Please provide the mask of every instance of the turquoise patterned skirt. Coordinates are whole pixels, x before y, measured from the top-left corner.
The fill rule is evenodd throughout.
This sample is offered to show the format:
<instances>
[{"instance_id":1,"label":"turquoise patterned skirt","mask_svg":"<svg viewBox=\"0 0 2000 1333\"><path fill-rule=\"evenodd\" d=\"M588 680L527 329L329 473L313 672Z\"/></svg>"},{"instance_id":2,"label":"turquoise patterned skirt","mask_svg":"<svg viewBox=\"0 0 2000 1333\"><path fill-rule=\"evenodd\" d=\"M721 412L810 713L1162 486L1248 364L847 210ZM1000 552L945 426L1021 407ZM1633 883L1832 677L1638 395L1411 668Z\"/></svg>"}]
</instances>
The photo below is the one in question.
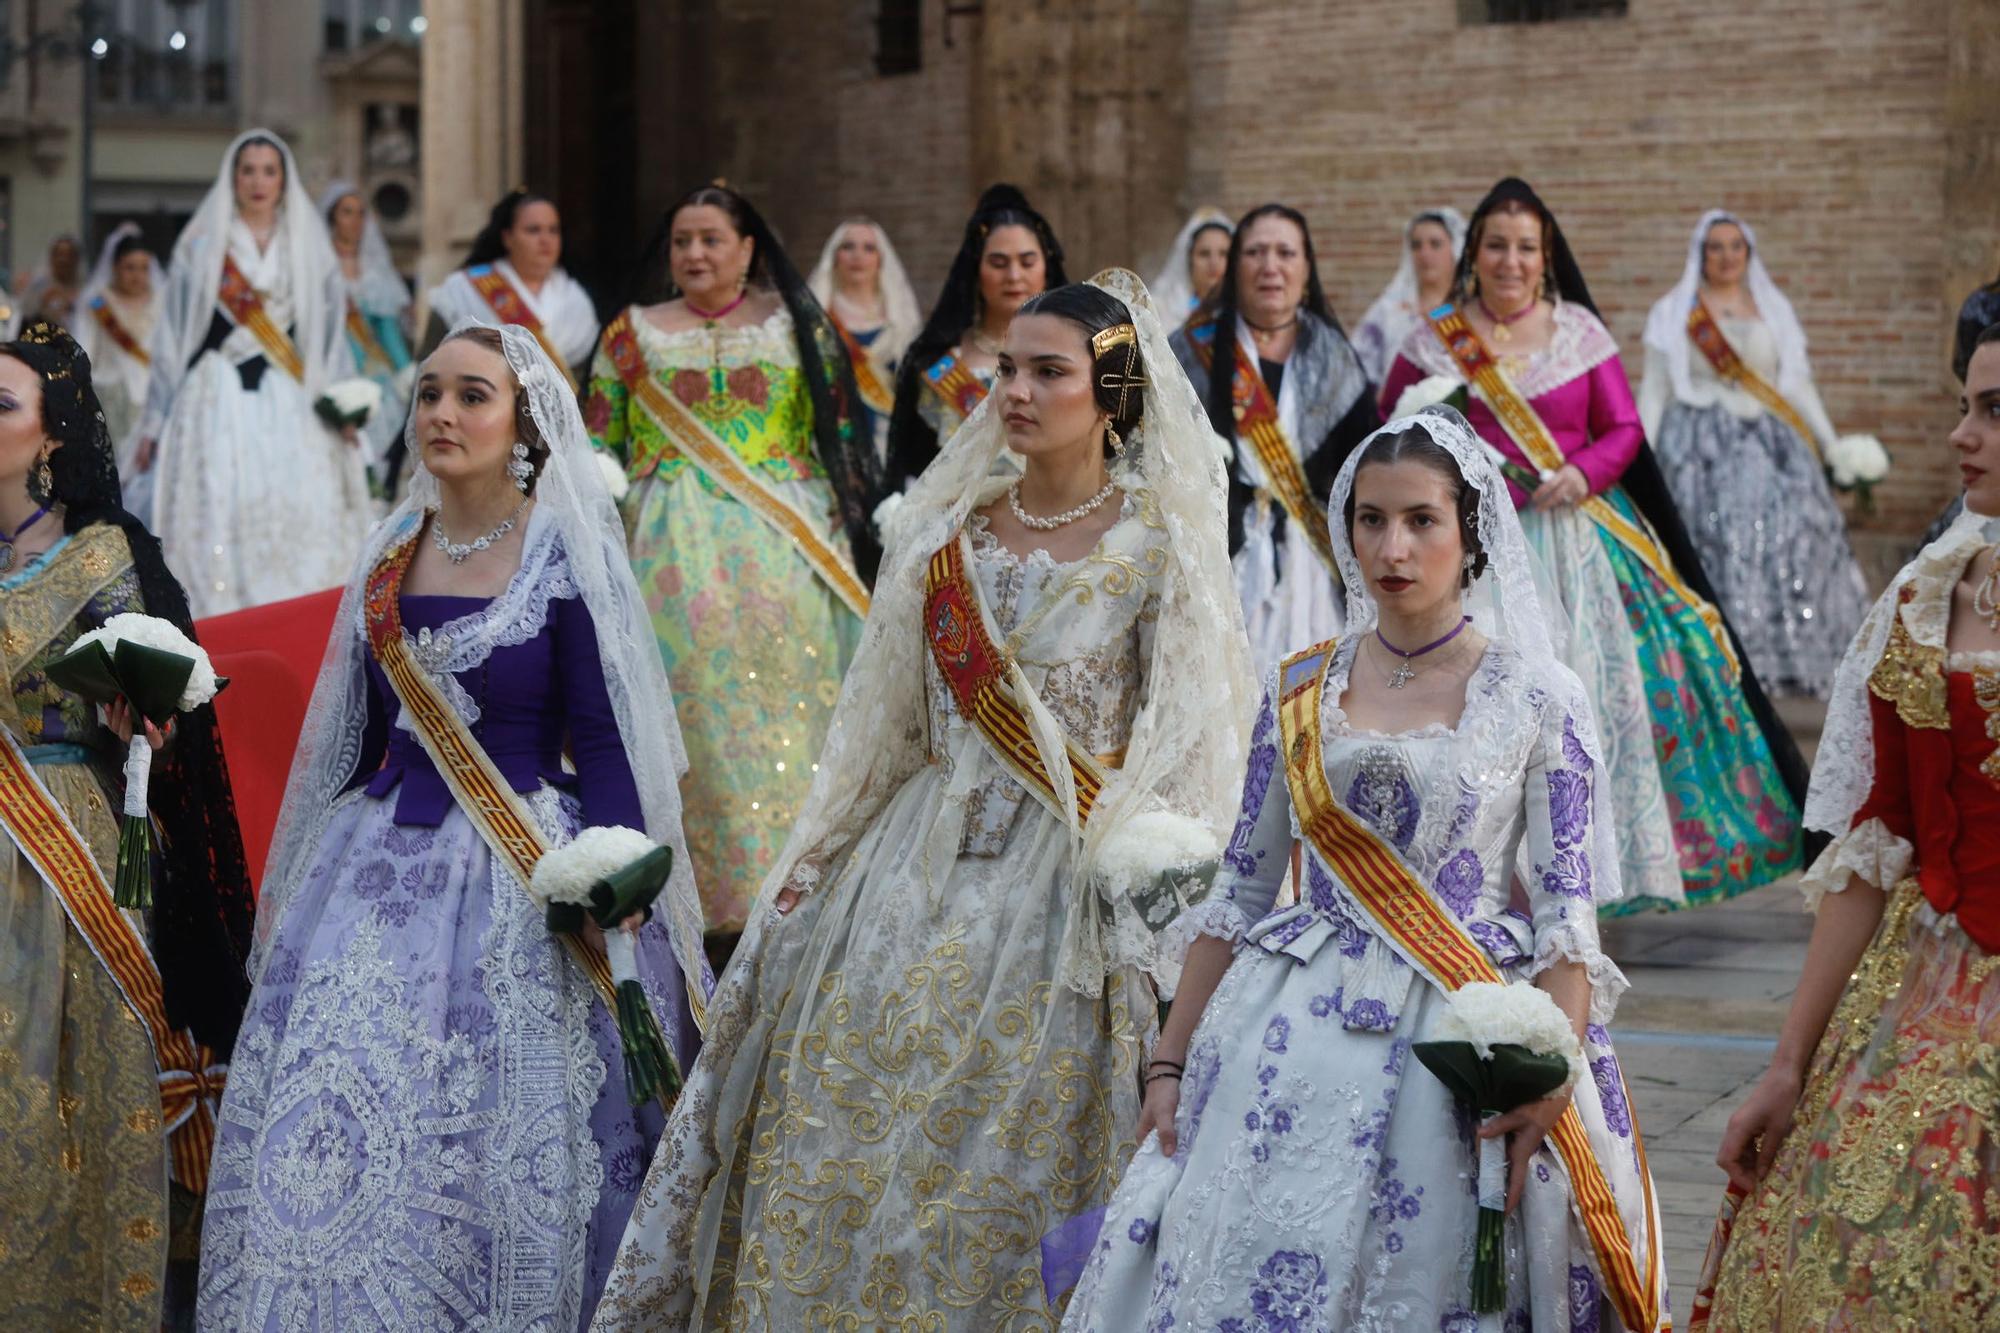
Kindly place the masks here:
<instances>
[{"instance_id":1,"label":"turquoise patterned skirt","mask_svg":"<svg viewBox=\"0 0 2000 1333\"><path fill-rule=\"evenodd\" d=\"M1523 511L1524 525L1561 587L1571 621L1572 661L1592 695L1612 783L1626 898L1602 910L1604 915L1708 904L1772 882L1800 868L1802 820L1730 663L1699 614L1655 576L1635 555L1573 508L1549 517ZM1636 523L1644 523L1621 486L1602 493L1614 509Z\"/></svg>"}]
</instances>

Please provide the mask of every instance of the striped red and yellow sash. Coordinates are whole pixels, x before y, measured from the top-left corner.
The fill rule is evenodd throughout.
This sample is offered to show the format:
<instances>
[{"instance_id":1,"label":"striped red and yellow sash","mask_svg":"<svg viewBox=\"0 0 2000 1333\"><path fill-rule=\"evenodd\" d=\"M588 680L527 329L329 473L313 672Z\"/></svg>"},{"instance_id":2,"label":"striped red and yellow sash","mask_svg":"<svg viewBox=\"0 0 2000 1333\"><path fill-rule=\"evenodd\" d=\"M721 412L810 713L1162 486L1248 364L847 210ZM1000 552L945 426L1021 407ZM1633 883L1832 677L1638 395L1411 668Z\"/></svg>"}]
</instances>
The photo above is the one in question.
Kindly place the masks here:
<instances>
[{"instance_id":1,"label":"striped red and yellow sash","mask_svg":"<svg viewBox=\"0 0 2000 1333\"><path fill-rule=\"evenodd\" d=\"M363 360L362 368L364 372L371 361L392 374L396 368L393 361L364 314L351 298L346 305L345 327L348 334L360 348Z\"/></svg>"},{"instance_id":2,"label":"striped red and yellow sash","mask_svg":"<svg viewBox=\"0 0 2000 1333\"><path fill-rule=\"evenodd\" d=\"M703 422L649 372L628 310L620 314L604 332L602 346L634 401L644 410L680 454L718 486L790 542L833 593L858 616L867 617L871 595L848 558L809 517L764 482Z\"/></svg>"},{"instance_id":3,"label":"striped red and yellow sash","mask_svg":"<svg viewBox=\"0 0 2000 1333\"><path fill-rule=\"evenodd\" d=\"M134 358L143 365L150 365L150 355L118 318L115 311L102 294L93 297L89 305L92 314L107 336L128 355Z\"/></svg>"},{"instance_id":4,"label":"striped red and yellow sash","mask_svg":"<svg viewBox=\"0 0 2000 1333\"><path fill-rule=\"evenodd\" d=\"M42 784L11 735L0 729L0 823L19 850L56 894L68 918L119 989L128 1007L146 1030L157 1059L162 1121L174 1178L193 1192L205 1193L219 1107L228 1070L186 1030L173 1028L167 1021L161 977L147 945L130 918L114 906L112 891L90 850L62 807Z\"/></svg>"},{"instance_id":5,"label":"striped red and yellow sash","mask_svg":"<svg viewBox=\"0 0 2000 1333\"><path fill-rule=\"evenodd\" d=\"M457 802L494 854L505 861L524 890L548 845L529 810L438 688L412 658L401 619L400 590L415 549L420 524L386 551L369 576L364 589L364 616L371 651L412 722L412 728ZM592 982L609 1011L616 1013L616 987L603 951L578 935L561 936L573 959ZM705 1004L697 977L685 976L687 995L698 1024L705 1021Z\"/></svg>"},{"instance_id":6,"label":"striped red and yellow sash","mask_svg":"<svg viewBox=\"0 0 2000 1333\"><path fill-rule=\"evenodd\" d=\"M1471 384L1530 462L1545 475L1560 469L1567 460L1559 444L1530 403L1509 380L1479 336L1457 308L1448 305L1431 312L1427 319L1463 376ZM1700 617L1718 649L1733 671L1740 668L1735 650L1719 610L1686 583L1642 515L1628 518L1600 495L1591 494L1577 508L1646 567L1656 579Z\"/></svg>"},{"instance_id":7,"label":"striped red and yellow sash","mask_svg":"<svg viewBox=\"0 0 2000 1333\"><path fill-rule=\"evenodd\" d=\"M1745 391L1794 430L1812 453L1816 461L1820 459L1819 445L1803 416L1767 381L1739 357L1698 294L1687 320L1687 334L1721 379Z\"/></svg>"},{"instance_id":8,"label":"striped red and yellow sash","mask_svg":"<svg viewBox=\"0 0 2000 1333\"><path fill-rule=\"evenodd\" d=\"M264 309L260 296L230 255L225 254L217 299L234 323L250 330L271 361L300 383L305 383L306 369L303 360L288 334L276 325Z\"/></svg>"},{"instance_id":9,"label":"striped red and yellow sash","mask_svg":"<svg viewBox=\"0 0 2000 1333\"><path fill-rule=\"evenodd\" d=\"M1069 815L1038 749L1026 713L1009 680L1009 661L989 633L978 589L970 578L963 534L953 537L932 556L927 569L924 626L931 653L959 709L1007 769L1065 823ZM1064 737L1074 790L1074 813L1078 827L1087 823L1102 789L1105 777L1099 759Z\"/></svg>"},{"instance_id":10,"label":"striped red and yellow sash","mask_svg":"<svg viewBox=\"0 0 2000 1333\"><path fill-rule=\"evenodd\" d=\"M857 388L865 406L877 415L888 416L893 411L894 393L877 372L868 350L830 310L828 316L844 346L852 368Z\"/></svg>"},{"instance_id":11,"label":"striped red and yellow sash","mask_svg":"<svg viewBox=\"0 0 2000 1333\"><path fill-rule=\"evenodd\" d=\"M1280 667L1279 717L1288 788L1304 836L1369 916L1385 941L1445 994L1474 982L1505 983L1506 977L1396 853L1337 802L1326 774L1320 721L1322 694L1336 643L1331 640L1287 657ZM1643 1186L1648 1231L1643 1256L1636 1255L1608 1179L1593 1151L1579 1113L1572 1104L1549 1136L1569 1175L1580 1216L1596 1253L1607 1291L1627 1328L1647 1333L1663 1326L1663 1275L1657 1210L1636 1117L1631 1130Z\"/></svg>"},{"instance_id":12,"label":"striped red and yellow sash","mask_svg":"<svg viewBox=\"0 0 2000 1333\"><path fill-rule=\"evenodd\" d=\"M565 359L550 343L541 322L523 297L494 264L480 264L465 270L469 282L503 324L521 327L533 335L574 392L578 387L571 370Z\"/></svg>"},{"instance_id":13,"label":"striped red and yellow sash","mask_svg":"<svg viewBox=\"0 0 2000 1333\"><path fill-rule=\"evenodd\" d=\"M952 355L945 354L923 372L925 381L962 419L969 418L987 396L989 390Z\"/></svg>"},{"instance_id":14,"label":"striped red and yellow sash","mask_svg":"<svg viewBox=\"0 0 2000 1333\"><path fill-rule=\"evenodd\" d=\"M1303 534L1337 584L1341 582L1325 508L1314 499L1296 449L1283 430L1276 403L1262 377L1262 373L1243 350L1241 343L1232 341L1235 351L1232 397L1238 437L1249 445L1263 473L1270 493L1279 501L1289 518ZM1194 337L1189 341L1212 376L1216 332L1206 339Z\"/></svg>"}]
</instances>

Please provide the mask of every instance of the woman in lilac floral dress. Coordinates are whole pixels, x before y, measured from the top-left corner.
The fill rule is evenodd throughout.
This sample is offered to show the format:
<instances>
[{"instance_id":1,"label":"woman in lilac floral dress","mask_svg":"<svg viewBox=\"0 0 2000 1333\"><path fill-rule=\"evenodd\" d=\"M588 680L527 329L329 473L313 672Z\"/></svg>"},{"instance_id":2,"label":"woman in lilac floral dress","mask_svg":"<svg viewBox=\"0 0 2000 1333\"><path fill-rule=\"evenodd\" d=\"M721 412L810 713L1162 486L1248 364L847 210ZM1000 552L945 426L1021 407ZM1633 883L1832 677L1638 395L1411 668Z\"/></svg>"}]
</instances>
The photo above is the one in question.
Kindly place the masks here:
<instances>
[{"instance_id":1,"label":"woman in lilac floral dress","mask_svg":"<svg viewBox=\"0 0 2000 1333\"><path fill-rule=\"evenodd\" d=\"M1667 1322L1656 1212L1618 1063L1604 1029L1626 981L1598 946L1595 906L1620 892L1594 727L1581 684L1551 653L1506 487L1461 416L1442 406L1387 425L1346 463L1332 494L1331 526L1348 592L1348 637L1287 660L1267 682L1239 817L1214 893L1171 929L1189 947L1179 993L1149 1065L1142 1145L1107 1213L1064 1323L1065 1330L1446 1330L1654 1330ZM1580 1033L1593 1078L1494 1122L1509 1144L1506 1310L1474 1315L1469 1284L1476 1229L1475 1122L1409 1051L1436 1030L1446 996L1311 839L1303 844L1303 902L1270 911L1301 834L1281 745L1280 708L1321 673L1319 750L1335 804L1387 846L1507 981L1532 980L1554 997ZM1572 1105L1598 1170L1577 1186L1547 1133Z\"/></svg>"},{"instance_id":2,"label":"woman in lilac floral dress","mask_svg":"<svg viewBox=\"0 0 2000 1333\"><path fill-rule=\"evenodd\" d=\"M460 327L423 363L409 433L420 462L403 505L373 534L344 600L299 746L259 905L253 991L222 1105L205 1224L199 1319L206 1330L575 1330L587 1324L663 1121L658 1107L630 1105L614 1018L519 879L456 800L371 651L368 633L395 599L409 653L533 818L546 845L561 846L587 826L635 827L675 852L673 876L637 939L638 972L672 1054L686 1069L699 1044L693 1013L708 980L676 786L686 764L662 667L611 502L561 372L526 330Z\"/></svg>"}]
</instances>

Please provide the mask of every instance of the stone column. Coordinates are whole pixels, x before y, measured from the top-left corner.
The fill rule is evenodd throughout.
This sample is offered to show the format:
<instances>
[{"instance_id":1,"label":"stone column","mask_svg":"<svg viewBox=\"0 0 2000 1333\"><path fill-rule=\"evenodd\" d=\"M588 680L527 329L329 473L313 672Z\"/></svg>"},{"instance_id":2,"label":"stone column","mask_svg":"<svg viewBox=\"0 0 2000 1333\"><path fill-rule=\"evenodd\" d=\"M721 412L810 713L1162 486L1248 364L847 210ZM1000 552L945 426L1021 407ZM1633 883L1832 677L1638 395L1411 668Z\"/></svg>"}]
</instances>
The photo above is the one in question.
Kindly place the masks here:
<instances>
[{"instance_id":1,"label":"stone column","mask_svg":"<svg viewBox=\"0 0 2000 1333\"><path fill-rule=\"evenodd\" d=\"M1064 0L1030 0L1006 4L1004 20L991 3L978 25L957 21L958 40L974 40L972 163L980 186L1003 179L1019 184L1056 228L1067 252L1069 277L1078 281L1105 264L1148 262L1162 255L1182 219L1181 183L1187 167L1189 93L1187 87L1188 6L1178 0L1099 0L1083 6Z\"/></svg>"},{"instance_id":2,"label":"stone column","mask_svg":"<svg viewBox=\"0 0 2000 1333\"><path fill-rule=\"evenodd\" d=\"M522 174L523 32L521 0L426 0L421 89L422 245L418 267L420 320L428 317L421 305L423 294L455 267L482 225L494 199L519 182Z\"/></svg>"}]
</instances>

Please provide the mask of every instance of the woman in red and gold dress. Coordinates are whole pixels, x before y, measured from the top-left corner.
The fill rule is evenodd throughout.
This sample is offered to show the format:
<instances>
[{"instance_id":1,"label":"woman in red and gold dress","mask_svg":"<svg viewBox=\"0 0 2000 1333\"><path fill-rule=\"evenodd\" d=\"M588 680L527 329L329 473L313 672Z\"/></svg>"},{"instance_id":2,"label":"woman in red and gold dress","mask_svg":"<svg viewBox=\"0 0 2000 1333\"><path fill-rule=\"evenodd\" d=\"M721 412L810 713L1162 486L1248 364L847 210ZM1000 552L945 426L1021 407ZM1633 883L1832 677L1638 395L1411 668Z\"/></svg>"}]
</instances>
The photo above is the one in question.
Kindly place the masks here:
<instances>
[{"instance_id":1,"label":"woman in red and gold dress","mask_svg":"<svg viewBox=\"0 0 2000 1333\"><path fill-rule=\"evenodd\" d=\"M2000 325L1986 330L1967 371L1964 420L1951 437L1965 482L1965 513L1901 572L1874 609L1839 670L1805 815L1808 825L1836 835L1802 885L1818 914L1803 974L1770 1068L1729 1123L1718 1158L1732 1184L1704 1272L1691 1327L1718 1330L2000 1327L2000 810Z\"/></svg>"}]
</instances>

